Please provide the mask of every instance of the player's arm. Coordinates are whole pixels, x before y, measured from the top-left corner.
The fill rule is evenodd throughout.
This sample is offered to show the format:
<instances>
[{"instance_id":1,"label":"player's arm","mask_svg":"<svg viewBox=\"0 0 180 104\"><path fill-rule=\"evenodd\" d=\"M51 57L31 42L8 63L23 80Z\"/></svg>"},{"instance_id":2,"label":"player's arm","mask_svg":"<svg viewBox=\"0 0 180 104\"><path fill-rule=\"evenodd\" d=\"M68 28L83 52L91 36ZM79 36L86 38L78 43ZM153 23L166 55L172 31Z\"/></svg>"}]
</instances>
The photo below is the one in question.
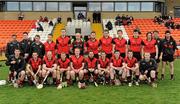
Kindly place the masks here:
<instances>
[{"instance_id":1,"label":"player's arm","mask_svg":"<svg viewBox=\"0 0 180 104\"><path fill-rule=\"evenodd\" d=\"M145 45L143 41L141 43L141 57L143 60L144 56L144 49Z\"/></svg>"},{"instance_id":2,"label":"player's arm","mask_svg":"<svg viewBox=\"0 0 180 104\"><path fill-rule=\"evenodd\" d=\"M36 74L39 73L40 69L41 71L42 66L40 65L39 64L37 72L36 73Z\"/></svg>"},{"instance_id":3,"label":"player's arm","mask_svg":"<svg viewBox=\"0 0 180 104\"><path fill-rule=\"evenodd\" d=\"M43 69L48 71L49 70L51 69L49 68L47 68L45 63L44 65L43 63L42 67Z\"/></svg>"},{"instance_id":4,"label":"player's arm","mask_svg":"<svg viewBox=\"0 0 180 104\"><path fill-rule=\"evenodd\" d=\"M102 68L101 69L100 64L98 64L98 68L99 70L103 70L104 72L104 68Z\"/></svg>"},{"instance_id":5,"label":"player's arm","mask_svg":"<svg viewBox=\"0 0 180 104\"><path fill-rule=\"evenodd\" d=\"M158 58L159 50L157 45L155 45L156 53L155 59L156 58L157 59Z\"/></svg>"},{"instance_id":6,"label":"player's arm","mask_svg":"<svg viewBox=\"0 0 180 104\"><path fill-rule=\"evenodd\" d=\"M74 70L73 64L74 63L70 62L70 66L71 70Z\"/></svg>"},{"instance_id":7,"label":"player's arm","mask_svg":"<svg viewBox=\"0 0 180 104\"><path fill-rule=\"evenodd\" d=\"M9 50L10 45L9 44L11 43L8 43L6 47L6 51L5 54L6 58L9 58L9 54L10 48Z\"/></svg>"}]
</instances>

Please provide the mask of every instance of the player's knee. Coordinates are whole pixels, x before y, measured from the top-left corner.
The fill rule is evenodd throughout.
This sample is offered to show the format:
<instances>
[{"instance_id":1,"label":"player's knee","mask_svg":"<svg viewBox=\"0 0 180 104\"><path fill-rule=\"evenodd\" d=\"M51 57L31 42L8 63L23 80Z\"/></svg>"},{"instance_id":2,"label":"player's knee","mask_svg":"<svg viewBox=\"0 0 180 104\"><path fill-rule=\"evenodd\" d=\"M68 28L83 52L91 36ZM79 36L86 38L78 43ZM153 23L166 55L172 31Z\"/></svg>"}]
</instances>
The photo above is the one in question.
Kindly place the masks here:
<instances>
[{"instance_id":1,"label":"player's knee","mask_svg":"<svg viewBox=\"0 0 180 104\"><path fill-rule=\"evenodd\" d=\"M145 80L144 76L142 75L140 75L139 78L141 81Z\"/></svg>"}]
</instances>

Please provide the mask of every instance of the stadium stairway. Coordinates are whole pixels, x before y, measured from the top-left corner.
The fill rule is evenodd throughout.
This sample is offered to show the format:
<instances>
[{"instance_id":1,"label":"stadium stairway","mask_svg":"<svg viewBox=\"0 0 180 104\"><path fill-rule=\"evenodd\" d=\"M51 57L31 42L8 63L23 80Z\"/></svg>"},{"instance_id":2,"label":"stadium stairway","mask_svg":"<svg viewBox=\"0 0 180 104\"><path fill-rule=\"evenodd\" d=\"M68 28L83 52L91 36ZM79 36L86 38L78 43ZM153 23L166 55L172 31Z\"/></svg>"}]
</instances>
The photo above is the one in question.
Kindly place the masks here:
<instances>
[{"instance_id":1,"label":"stadium stairway","mask_svg":"<svg viewBox=\"0 0 180 104\"><path fill-rule=\"evenodd\" d=\"M96 33L96 38L99 39L102 37L103 32L103 28L101 23L92 23L91 25L92 31L95 31Z\"/></svg>"},{"instance_id":2,"label":"stadium stairway","mask_svg":"<svg viewBox=\"0 0 180 104\"><path fill-rule=\"evenodd\" d=\"M57 24L55 25L52 35L53 33L53 41L55 42L57 38L61 35L61 29L65 28L65 25L63 24Z\"/></svg>"}]
</instances>

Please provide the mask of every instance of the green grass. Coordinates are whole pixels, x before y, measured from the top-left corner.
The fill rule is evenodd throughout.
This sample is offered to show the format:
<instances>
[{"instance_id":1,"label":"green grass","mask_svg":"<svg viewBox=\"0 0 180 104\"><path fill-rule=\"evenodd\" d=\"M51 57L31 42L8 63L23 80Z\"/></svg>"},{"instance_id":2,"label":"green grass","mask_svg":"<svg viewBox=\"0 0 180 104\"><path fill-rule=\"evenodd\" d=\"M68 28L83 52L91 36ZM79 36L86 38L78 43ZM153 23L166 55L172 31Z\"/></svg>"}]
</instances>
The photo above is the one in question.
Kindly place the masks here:
<instances>
[{"instance_id":1,"label":"green grass","mask_svg":"<svg viewBox=\"0 0 180 104\"><path fill-rule=\"evenodd\" d=\"M107 86L100 86L96 88L93 86L88 86L88 88L83 90L79 89L75 86L70 87L62 89L63 90L58 90L57 91L55 87L46 87L44 88L45 89L39 90L34 87L26 86L22 88L17 89L7 85L5 86L0 86L0 104L180 104L180 99L179 101L180 95L180 65L177 63L180 63L180 60L176 60L175 63L175 78L174 82L169 80L170 76L169 74L168 67L166 73L165 80L161 81L158 82L158 88L153 88L147 85L142 85L138 87L134 86L133 87L123 86L115 86L111 87ZM5 79L7 78L8 68L2 63L4 67L0 67L0 79Z\"/></svg>"}]
</instances>

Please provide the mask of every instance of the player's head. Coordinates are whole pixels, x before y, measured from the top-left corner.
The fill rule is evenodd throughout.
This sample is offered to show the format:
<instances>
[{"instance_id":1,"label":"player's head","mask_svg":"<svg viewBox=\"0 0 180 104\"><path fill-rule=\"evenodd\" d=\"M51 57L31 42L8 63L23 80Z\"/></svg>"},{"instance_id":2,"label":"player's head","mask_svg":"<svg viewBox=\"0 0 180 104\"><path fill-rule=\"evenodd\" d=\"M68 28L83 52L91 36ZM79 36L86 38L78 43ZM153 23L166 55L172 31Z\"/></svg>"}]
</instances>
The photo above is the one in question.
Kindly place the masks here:
<instances>
[{"instance_id":1,"label":"player's head","mask_svg":"<svg viewBox=\"0 0 180 104\"><path fill-rule=\"evenodd\" d=\"M15 48L14 52L15 56L20 56L20 54L21 52L19 48Z\"/></svg>"},{"instance_id":2,"label":"player's head","mask_svg":"<svg viewBox=\"0 0 180 104\"><path fill-rule=\"evenodd\" d=\"M66 59L66 53L62 52L61 55L61 59L64 60Z\"/></svg>"},{"instance_id":3,"label":"player's head","mask_svg":"<svg viewBox=\"0 0 180 104\"><path fill-rule=\"evenodd\" d=\"M170 39L171 35L171 33L168 29L166 32L165 30L165 37L166 39Z\"/></svg>"},{"instance_id":4,"label":"player's head","mask_svg":"<svg viewBox=\"0 0 180 104\"><path fill-rule=\"evenodd\" d=\"M75 48L74 52L75 50L74 54L75 52L75 56L79 56L80 54L80 49L79 48Z\"/></svg>"},{"instance_id":5,"label":"player's head","mask_svg":"<svg viewBox=\"0 0 180 104\"><path fill-rule=\"evenodd\" d=\"M154 38L158 38L159 37L159 33L157 30L153 31L154 37Z\"/></svg>"},{"instance_id":6,"label":"player's head","mask_svg":"<svg viewBox=\"0 0 180 104\"><path fill-rule=\"evenodd\" d=\"M27 32L23 32L23 37L24 39L28 39L28 33Z\"/></svg>"},{"instance_id":7,"label":"player's head","mask_svg":"<svg viewBox=\"0 0 180 104\"><path fill-rule=\"evenodd\" d=\"M64 36L62 37L66 36L66 30L65 29L61 29L61 36Z\"/></svg>"},{"instance_id":8,"label":"player's head","mask_svg":"<svg viewBox=\"0 0 180 104\"><path fill-rule=\"evenodd\" d=\"M88 55L90 57L88 58L93 58L94 56L94 55L93 51L90 51Z\"/></svg>"},{"instance_id":9,"label":"player's head","mask_svg":"<svg viewBox=\"0 0 180 104\"><path fill-rule=\"evenodd\" d=\"M128 52L128 58L132 58L133 56L133 52L134 51L130 50Z\"/></svg>"},{"instance_id":10,"label":"player's head","mask_svg":"<svg viewBox=\"0 0 180 104\"><path fill-rule=\"evenodd\" d=\"M152 33L151 32L147 32L146 37L147 40L152 40Z\"/></svg>"},{"instance_id":11,"label":"player's head","mask_svg":"<svg viewBox=\"0 0 180 104\"><path fill-rule=\"evenodd\" d=\"M151 60L150 59L150 53L146 52L145 54L144 52L144 59L147 61Z\"/></svg>"},{"instance_id":12,"label":"player's head","mask_svg":"<svg viewBox=\"0 0 180 104\"><path fill-rule=\"evenodd\" d=\"M109 32L106 28L104 31L104 37L108 37L109 36Z\"/></svg>"},{"instance_id":13,"label":"player's head","mask_svg":"<svg viewBox=\"0 0 180 104\"><path fill-rule=\"evenodd\" d=\"M48 51L47 53L47 57L48 59L52 59L52 51Z\"/></svg>"},{"instance_id":14,"label":"player's head","mask_svg":"<svg viewBox=\"0 0 180 104\"><path fill-rule=\"evenodd\" d=\"M33 59L37 59L38 57L38 53L37 52L33 52L32 55Z\"/></svg>"},{"instance_id":15,"label":"player's head","mask_svg":"<svg viewBox=\"0 0 180 104\"><path fill-rule=\"evenodd\" d=\"M116 50L114 53L114 56L117 58L119 58L120 54L120 52Z\"/></svg>"},{"instance_id":16,"label":"player's head","mask_svg":"<svg viewBox=\"0 0 180 104\"><path fill-rule=\"evenodd\" d=\"M81 38L81 34L80 33L76 33L75 38L76 36L76 40L80 40Z\"/></svg>"},{"instance_id":17,"label":"player's head","mask_svg":"<svg viewBox=\"0 0 180 104\"><path fill-rule=\"evenodd\" d=\"M92 31L90 37L91 39L95 39L96 38L96 34L95 31Z\"/></svg>"},{"instance_id":18,"label":"player's head","mask_svg":"<svg viewBox=\"0 0 180 104\"><path fill-rule=\"evenodd\" d=\"M139 32L136 28L133 32L133 34L134 38L138 38L139 36Z\"/></svg>"},{"instance_id":19,"label":"player's head","mask_svg":"<svg viewBox=\"0 0 180 104\"><path fill-rule=\"evenodd\" d=\"M37 35L35 37L35 42L40 42L40 37L41 36Z\"/></svg>"},{"instance_id":20,"label":"player's head","mask_svg":"<svg viewBox=\"0 0 180 104\"><path fill-rule=\"evenodd\" d=\"M12 41L16 41L17 35L13 34L12 37Z\"/></svg>"},{"instance_id":21,"label":"player's head","mask_svg":"<svg viewBox=\"0 0 180 104\"><path fill-rule=\"evenodd\" d=\"M52 34L48 34L48 38L47 41L52 41Z\"/></svg>"},{"instance_id":22,"label":"player's head","mask_svg":"<svg viewBox=\"0 0 180 104\"><path fill-rule=\"evenodd\" d=\"M106 54L103 50L101 53L101 58L104 59L106 58Z\"/></svg>"},{"instance_id":23,"label":"player's head","mask_svg":"<svg viewBox=\"0 0 180 104\"><path fill-rule=\"evenodd\" d=\"M123 33L122 30L118 30L117 33L118 37L122 37Z\"/></svg>"}]
</instances>

